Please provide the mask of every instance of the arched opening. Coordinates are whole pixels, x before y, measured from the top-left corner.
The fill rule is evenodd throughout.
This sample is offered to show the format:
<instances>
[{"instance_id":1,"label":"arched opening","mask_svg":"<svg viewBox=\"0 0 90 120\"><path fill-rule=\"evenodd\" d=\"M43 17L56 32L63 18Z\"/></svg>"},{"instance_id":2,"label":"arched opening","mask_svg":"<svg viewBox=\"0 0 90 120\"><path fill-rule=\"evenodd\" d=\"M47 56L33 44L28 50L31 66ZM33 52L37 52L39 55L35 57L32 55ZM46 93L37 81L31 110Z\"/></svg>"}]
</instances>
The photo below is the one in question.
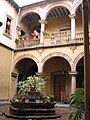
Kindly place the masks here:
<instances>
[{"instance_id":1,"label":"arched opening","mask_svg":"<svg viewBox=\"0 0 90 120\"><path fill-rule=\"evenodd\" d=\"M84 58L81 58L78 63L76 69L77 72L78 70L78 74L76 80L76 87L77 89L80 88L84 87Z\"/></svg>"},{"instance_id":2,"label":"arched opening","mask_svg":"<svg viewBox=\"0 0 90 120\"><path fill-rule=\"evenodd\" d=\"M44 70L45 74L48 78L46 84L46 88L44 92L46 95L49 94L53 94L56 101L60 101L67 102L65 101L69 98L70 88L70 80L69 76L68 71L70 71L70 66L68 62L68 61L61 57L53 57L49 58L45 63L44 66ZM65 94L62 94L63 93Z\"/></svg>"},{"instance_id":3,"label":"arched opening","mask_svg":"<svg viewBox=\"0 0 90 120\"><path fill-rule=\"evenodd\" d=\"M39 34L40 32L41 26L39 22L40 18L40 17L37 13L33 12L32 12L30 13L29 13L23 16L21 21L20 22L19 26L17 30L19 31L17 31L19 34L19 36L22 36L21 32L20 34L21 30L24 31L25 34L23 34L29 37L27 38L33 38L33 36L32 32L33 34L35 29Z\"/></svg>"},{"instance_id":4,"label":"arched opening","mask_svg":"<svg viewBox=\"0 0 90 120\"><path fill-rule=\"evenodd\" d=\"M70 30L70 20L69 15L70 13L68 9L64 7L60 6L56 6L58 7L54 7L48 12L47 16L46 20L47 18L48 24L46 24L46 31L53 32L62 32L63 29L65 32L66 29ZM52 25L53 23L53 27Z\"/></svg>"},{"instance_id":5,"label":"arched opening","mask_svg":"<svg viewBox=\"0 0 90 120\"><path fill-rule=\"evenodd\" d=\"M26 58L24 58L18 62L15 67L16 71L19 73L18 76L18 82L21 81L26 80L27 77L33 75L31 76L36 75L36 72L38 72L38 68L35 62L36 61L31 60L33 59Z\"/></svg>"}]
</instances>

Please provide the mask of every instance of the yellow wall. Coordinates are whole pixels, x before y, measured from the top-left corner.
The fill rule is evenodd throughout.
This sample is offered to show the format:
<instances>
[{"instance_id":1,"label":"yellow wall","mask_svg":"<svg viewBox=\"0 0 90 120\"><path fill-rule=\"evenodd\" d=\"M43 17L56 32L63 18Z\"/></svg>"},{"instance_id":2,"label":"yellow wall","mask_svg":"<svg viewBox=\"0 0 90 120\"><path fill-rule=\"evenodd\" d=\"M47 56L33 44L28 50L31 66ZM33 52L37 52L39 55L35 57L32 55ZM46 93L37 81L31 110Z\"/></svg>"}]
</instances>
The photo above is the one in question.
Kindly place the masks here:
<instances>
[{"instance_id":1,"label":"yellow wall","mask_svg":"<svg viewBox=\"0 0 90 120\"><path fill-rule=\"evenodd\" d=\"M33 49L33 50L24 51L20 51L16 52L16 54L14 58L14 61L19 57L25 54L29 54L35 56L39 61L43 61L41 60L46 57L48 55L55 52L59 52L63 53L67 55L73 60L82 52L83 52L83 46L81 45L82 46L77 46L77 47L74 52L73 54L73 52L70 48L70 46L64 47L65 46L61 47L57 47L49 48L45 49L44 47L42 54L40 55L38 51L38 50ZM53 61L53 63L51 59L51 62L46 63L44 67L44 72L47 77L48 75L47 83L46 81L46 86L43 90L44 95L46 95L50 93L51 93L51 77L50 79L51 75L51 72L60 71L62 69L62 65L61 61ZM71 69L70 67L66 66L65 67L69 69L68 71L72 70ZM69 82L69 88L70 88L70 80ZM70 93L70 89L69 89L69 93Z\"/></svg>"},{"instance_id":2,"label":"yellow wall","mask_svg":"<svg viewBox=\"0 0 90 120\"><path fill-rule=\"evenodd\" d=\"M69 25L70 25L70 18L67 16L63 16L65 17L59 17L51 19L48 19L47 21L48 23L46 25L46 31L54 32L58 32L59 28Z\"/></svg>"},{"instance_id":3,"label":"yellow wall","mask_svg":"<svg viewBox=\"0 0 90 120\"><path fill-rule=\"evenodd\" d=\"M11 70L12 52L11 50L1 45L0 46L0 100L3 99L9 99L10 85L10 76Z\"/></svg>"},{"instance_id":4,"label":"yellow wall","mask_svg":"<svg viewBox=\"0 0 90 120\"><path fill-rule=\"evenodd\" d=\"M77 14L75 19L76 21L76 30L77 34L78 32L82 32L83 31L82 26L82 14Z\"/></svg>"},{"instance_id":5,"label":"yellow wall","mask_svg":"<svg viewBox=\"0 0 90 120\"><path fill-rule=\"evenodd\" d=\"M74 52L74 54L71 48L70 50L71 46L69 46L63 47L65 46L61 47L56 47L48 48L44 48L42 49L43 51L41 55L39 53L37 49L34 49L23 51L24 50L16 52L16 55L14 56L14 60L22 55L26 54L30 54L34 56L40 61L45 57L50 54L55 52L59 52L64 53L67 55L73 60L82 52L83 52L83 46L82 45L78 46L77 46Z\"/></svg>"}]
</instances>

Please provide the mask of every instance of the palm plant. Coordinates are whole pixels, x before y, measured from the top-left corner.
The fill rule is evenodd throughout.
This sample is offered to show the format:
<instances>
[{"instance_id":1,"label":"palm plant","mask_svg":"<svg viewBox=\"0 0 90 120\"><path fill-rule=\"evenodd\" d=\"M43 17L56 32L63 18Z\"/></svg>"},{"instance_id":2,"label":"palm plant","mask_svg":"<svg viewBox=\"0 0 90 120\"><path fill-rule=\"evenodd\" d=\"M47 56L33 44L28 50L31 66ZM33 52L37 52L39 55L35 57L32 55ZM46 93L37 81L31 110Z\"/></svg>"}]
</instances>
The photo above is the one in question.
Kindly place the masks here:
<instances>
[{"instance_id":1,"label":"palm plant","mask_svg":"<svg viewBox=\"0 0 90 120\"><path fill-rule=\"evenodd\" d=\"M69 119L70 120L81 120L85 109L84 108L84 90L85 89L81 88L76 91L75 92L75 93L71 95L70 103L70 107L73 108L70 114Z\"/></svg>"}]
</instances>

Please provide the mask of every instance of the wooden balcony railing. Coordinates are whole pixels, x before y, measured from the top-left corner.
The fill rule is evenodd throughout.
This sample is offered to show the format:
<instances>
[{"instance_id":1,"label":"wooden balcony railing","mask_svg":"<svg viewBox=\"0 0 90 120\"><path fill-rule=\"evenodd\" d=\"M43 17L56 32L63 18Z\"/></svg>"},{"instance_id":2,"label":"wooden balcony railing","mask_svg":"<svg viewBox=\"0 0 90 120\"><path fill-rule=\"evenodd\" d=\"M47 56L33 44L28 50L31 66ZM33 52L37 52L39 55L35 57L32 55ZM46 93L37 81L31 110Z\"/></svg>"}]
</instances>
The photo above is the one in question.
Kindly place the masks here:
<instances>
[{"instance_id":1,"label":"wooden balcony railing","mask_svg":"<svg viewBox=\"0 0 90 120\"><path fill-rule=\"evenodd\" d=\"M55 33L51 34L48 34L44 35L44 44L43 42L44 46L48 46L61 45L66 45L74 43L73 42L71 39L71 34L66 34ZM40 44L40 39L38 38L34 39L31 39L18 41L16 44L16 48L23 48L32 47L33 45L33 47L41 45ZM76 44L79 43L83 43L83 33L76 33L76 42L74 41ZM89 33L89 40L90 38L90 31Z\"/></svg>"}]
</instances>

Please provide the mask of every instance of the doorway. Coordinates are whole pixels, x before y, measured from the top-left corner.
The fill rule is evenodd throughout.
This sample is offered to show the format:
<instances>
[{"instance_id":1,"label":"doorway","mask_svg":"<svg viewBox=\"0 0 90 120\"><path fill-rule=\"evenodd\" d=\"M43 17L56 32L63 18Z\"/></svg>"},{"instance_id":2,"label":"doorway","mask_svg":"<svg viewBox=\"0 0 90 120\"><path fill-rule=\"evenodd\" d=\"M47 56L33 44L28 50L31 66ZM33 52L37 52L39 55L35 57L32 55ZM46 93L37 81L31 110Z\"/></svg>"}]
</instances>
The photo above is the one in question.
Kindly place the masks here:
<instances>
[{"instance_id":1,"label":"doorway","mask_svg":"<svg viewBox=\"0 0 90 120\"><path fill-rule=\"evenodd\" d=\"M61 101L62 94L61 94L63 91L64 95L65 95L65 91L66 81L66 76L61 74L62 73L58 74L57 74L53 76L53 94L56 102L57 101ZM65 96L64 96L64 97L65 97Z\"/></svg>"}]
</instances>

